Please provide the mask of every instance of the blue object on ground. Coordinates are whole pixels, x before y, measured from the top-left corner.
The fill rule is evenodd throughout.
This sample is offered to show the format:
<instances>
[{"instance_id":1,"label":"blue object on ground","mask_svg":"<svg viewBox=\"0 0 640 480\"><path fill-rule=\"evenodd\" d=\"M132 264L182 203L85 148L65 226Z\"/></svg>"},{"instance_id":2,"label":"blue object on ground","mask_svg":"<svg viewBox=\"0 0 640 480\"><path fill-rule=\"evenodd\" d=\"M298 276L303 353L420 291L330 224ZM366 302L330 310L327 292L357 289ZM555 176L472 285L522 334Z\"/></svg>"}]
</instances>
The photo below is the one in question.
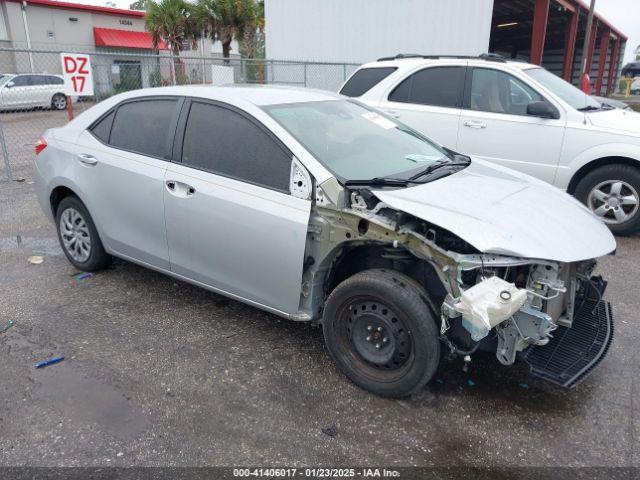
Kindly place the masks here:
<instances>
[{"instance_id":1,"label":"blue object on ground","mask_svg":"<svg viewBox=\"0 0 640 480\"><path fill-rule=\"evenodd\" d=\"M79 281L89 278L93 277L93 274L89 272L84 272L86 273L82 273L75 276L75 279Z\"/></svg>"},{"instance_id":2,"label":"blue object on ground","mask_svg":"<svg viewBox=\"0 0 640 480\"><path fill-rule=\"evenodd\" d=\"M529 385L525 383L521 383L518 385L522 388L526 388L525 389L529 388Z\"/></svg>"},{"instance_id":3,"label":"blue object on ground","mask_svg":"<svg viewBox=\"0 0 640 480\"><path fill-rule=\"evenodd\" d=\"M35 368L41 368L63 361L65 357L63 356L58 356L60 357L55 357L36 363Z\"/></svg>"},{"instance_id":4,"label":"blue object on ground","mask_svg":"<svg viewBox=\"0 0 640 480\"><path fill-rule=\"evenodd\" d=\"M476 385L476 383L472 380L470 379L467 381L468 385L472 387Z\"/></svg>"}]
</instances>

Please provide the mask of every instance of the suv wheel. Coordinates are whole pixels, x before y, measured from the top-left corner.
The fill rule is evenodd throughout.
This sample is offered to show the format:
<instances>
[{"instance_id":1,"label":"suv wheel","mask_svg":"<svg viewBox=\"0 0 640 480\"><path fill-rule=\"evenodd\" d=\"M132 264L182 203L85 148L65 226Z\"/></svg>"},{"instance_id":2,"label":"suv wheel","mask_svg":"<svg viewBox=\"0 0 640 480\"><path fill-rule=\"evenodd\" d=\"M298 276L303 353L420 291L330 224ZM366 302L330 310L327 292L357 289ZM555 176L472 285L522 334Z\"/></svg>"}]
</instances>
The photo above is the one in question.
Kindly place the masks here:
<instances>
[{"instance_id":1,"label":"suv wheel","mask_svg":"<svg viewBox=\"0 0 640 480\"><path fill-rule=\"evenodd\" d=\"M55 94L52 98L51 105L53 109L58 110L63 110L67 108L67 99L65 95L61 94Z\"/></svg>"},{"instance_id":2,"label":"suv wheel","mask_svg":"<svg viewBox=\"0 0 640 480\"><path fill-rule=\"evenodd\" d=\"M67 259L77 268L84 271L94 271L102 269L109 265L112 257L105 251L98 234L97 230L89 213L81 201L76 196L68 196L61 201L56 212L56 224L59 241Z\"/></svg>"},{"instance_id":3,"label":"suv wheel","mask_svg":"<svg viewBox=\"0 0 640 480\"><path fill-rule=\"evenodd\" d=\"M389 397L403 397L419 391L431 379L437 368L440 356L440 347L435 319L423 298L427 294L411 278L394 271L376 269L364 271L349 278L336 287L327 300L323 320L323 331L328 351L340 370L352 381L362 388L379 395Z\"/></svg>"},{"instance_id":4,"label":"suv wheel","mask_svg":"<svg viewBox=\"0 0 640 480\"><path fill-rule=\"evenodd\" d=\"M640 170L631 166L618 164L604 166L596 169L587 174L578 184L574 195L604 221L615 235L628 235L640 231Z\"/></svg>"}]
</instances>

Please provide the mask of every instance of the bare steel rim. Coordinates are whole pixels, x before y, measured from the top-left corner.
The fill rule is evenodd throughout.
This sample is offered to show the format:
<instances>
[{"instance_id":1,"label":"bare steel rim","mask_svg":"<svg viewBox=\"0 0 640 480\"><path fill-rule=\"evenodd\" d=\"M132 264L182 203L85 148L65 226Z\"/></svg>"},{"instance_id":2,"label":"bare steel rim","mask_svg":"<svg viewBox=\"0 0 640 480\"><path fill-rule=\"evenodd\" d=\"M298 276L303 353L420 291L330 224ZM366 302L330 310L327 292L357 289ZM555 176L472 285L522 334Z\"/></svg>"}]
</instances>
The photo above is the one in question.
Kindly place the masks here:
<instances>
[{"instance_id":1,"label":"bare steel rim","mask_svg":"<svg viewBox=\"0 0 640 480\"><path fill-rule=\"evenodd\" d=\"M67 105L67 101L65 96L60 94L58 94L53 97L52 103L54 107L55 108L59 110L65 109Z\"/></svg>"},{"instance_id":2,"label":"bare steel rim","mask_svg":"<svg viewBox=\"0 0 640 480\"><path fill-rule=\"evenodd\" d=\"M634 187L625 181L617 180L607 180L596 185L590 192L588 198L588 207L606 223L611 224L621 224L628 221L637 213L640 203L640 197Z\"/></svg>"},{"instance_id":3,"label":"bare steel rim","mask_svg":"<svg viewBox=\"0 0 640 480\"><path fill-rule=\"evenodd\" d=\"M338 342L338 347L349 361L351 367L371 380L386 383L398 381L403 378L412 367L415 359L414 342L411 333L406 324L406 320L401 312L396 312L389 306L379 299L371 296L357 296L346 301L337 312Z\"/></svg>"},{"instance_id":4,"label":"bare steel rim","mask_svg":"<svg viewBox=\"0 0 640 480\"><path fill-rule=\"evenodd\" d=\"M86 262L91 254L91 238L88 226L82 215L75 209L70 207L64 210L60 216L59 229L63 245L65 249L72 259L80 263Z\"/></svg>"}]
</instances>

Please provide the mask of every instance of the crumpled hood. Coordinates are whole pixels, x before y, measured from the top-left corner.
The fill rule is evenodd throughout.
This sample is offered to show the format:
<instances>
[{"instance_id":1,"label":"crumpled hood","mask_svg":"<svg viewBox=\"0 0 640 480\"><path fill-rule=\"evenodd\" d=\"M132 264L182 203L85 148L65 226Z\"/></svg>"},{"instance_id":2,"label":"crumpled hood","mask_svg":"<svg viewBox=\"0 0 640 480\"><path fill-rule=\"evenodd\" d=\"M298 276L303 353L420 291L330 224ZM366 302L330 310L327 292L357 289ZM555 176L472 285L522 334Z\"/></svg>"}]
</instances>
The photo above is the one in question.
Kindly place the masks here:
<instances>
[{"instance_id":1,"label":"crumpled hood","mask_svg":"<svg viewBox=\"0 0 640 480\"><path fill-rule=\"evenodd\" d=\"M612 110L600 111L586 114L589 120L594 126L602 128L611 129L636 135L640 137L640 113L632 111L617 109L610 109Z\"/></svg>"},{"instance_id":2,"label":"crumpled hood","mask_svg":"<svg viewBox=\"0 0 640 480\"><path fill-rule=\"evenodd\" d=\"M407 213L439 226L457 235L482 252L565 262L571 262L600 257L613 251L616 247L615 239L603 222L571 196L555 187L523 174L474 158L468 167L452 175L424 184L397 190L374 190L375 195L390 207Z\"/></svg>"}]
</instances>

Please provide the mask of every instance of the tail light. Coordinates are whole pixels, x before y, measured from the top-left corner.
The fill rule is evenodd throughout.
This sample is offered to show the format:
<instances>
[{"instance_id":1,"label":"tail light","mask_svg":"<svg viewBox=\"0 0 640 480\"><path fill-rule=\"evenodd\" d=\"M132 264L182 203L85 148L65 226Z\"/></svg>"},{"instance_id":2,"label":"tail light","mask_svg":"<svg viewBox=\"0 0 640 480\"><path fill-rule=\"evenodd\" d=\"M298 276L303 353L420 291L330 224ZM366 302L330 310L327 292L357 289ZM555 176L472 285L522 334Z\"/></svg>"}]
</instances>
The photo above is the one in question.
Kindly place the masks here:
<instances>
[{"instance_id":1,"label":"tail light","mask_svg":"<svg viewBox=\"0 0 640 480\"><path fill-rule=\"evenodd\" d=\"M35 154L37 155L41 153L47 146L47 144L45 140L41 137L35 144Z\"/></svg>"}]
</instances>

